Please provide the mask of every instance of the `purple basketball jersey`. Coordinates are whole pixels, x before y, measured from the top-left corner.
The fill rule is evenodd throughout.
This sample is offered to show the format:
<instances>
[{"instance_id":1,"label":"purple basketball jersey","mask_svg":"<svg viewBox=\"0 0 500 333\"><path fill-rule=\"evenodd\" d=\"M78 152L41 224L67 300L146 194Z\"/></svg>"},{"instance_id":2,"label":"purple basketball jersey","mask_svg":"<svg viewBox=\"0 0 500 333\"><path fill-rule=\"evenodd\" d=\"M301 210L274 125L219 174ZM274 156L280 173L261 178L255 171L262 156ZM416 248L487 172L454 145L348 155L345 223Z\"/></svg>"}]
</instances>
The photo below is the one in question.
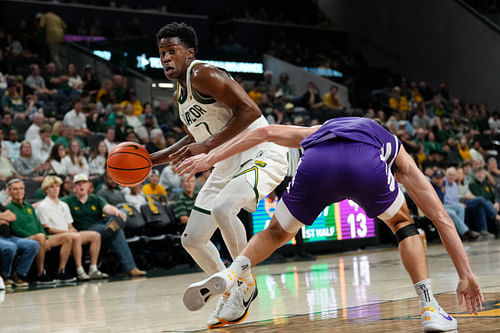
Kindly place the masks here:
<instances>
[{"instance_id":1,"label":"purple basketball jersey","mask_svg":"<svg viewBox=\"0 0 500 333\"><path fill-rule=\"evenodd\" d=\"M292 215L302 223L310 225L327 205L343 200L347 198L356 201L366 212L369 217L375 217L387 210L395 200L398 194L398 186L391 169L399 151L401 143L396 137L374 121L366 118L348 117L329 120L314 133L301 142L304 152L296 174L289 187L283 196L283 200Z\"/></svg>"}]
</instances>

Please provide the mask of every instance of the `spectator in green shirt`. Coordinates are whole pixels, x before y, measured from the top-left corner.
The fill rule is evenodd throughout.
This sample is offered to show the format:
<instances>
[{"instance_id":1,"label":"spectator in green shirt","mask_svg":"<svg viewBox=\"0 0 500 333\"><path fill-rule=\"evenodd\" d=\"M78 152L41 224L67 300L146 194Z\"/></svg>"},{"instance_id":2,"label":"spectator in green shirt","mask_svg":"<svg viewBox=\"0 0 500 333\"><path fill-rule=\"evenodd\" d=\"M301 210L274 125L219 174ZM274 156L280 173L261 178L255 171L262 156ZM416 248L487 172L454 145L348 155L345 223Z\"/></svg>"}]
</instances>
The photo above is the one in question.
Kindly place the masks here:
<instances>
[{"instance_id":1,"label":"spectator in green shirt","mask_svg":"<svg viewBox=\"0 0 500 333\"><path fill-rule=\"evenodd\" d=\"M73 180L74 184L74 193L61 199L68 204L74 221L73 224L76 229L80 231L85 230L95 231L101 234L102 242L110 244L112 248L119 257L124 270L128 272L130 276L140 276L147 273L138 269L125 237L124 232L117 221L126 221L127 217L125 213L114 206L107 203L105 199L95 194L89 193L90 183L87 175L83 174L76 174Z\"/></svg>"},{"instance_id":2,"label":"spectator in green shirt","mask_svg":"<svg viewBox=\"0 0 500 333\"><path fill-rule=\"evenodd\" d=\"M493 203L494 208L497 213L499 212L500 205L496 199L495 192L495 188L491 184L486 178L486 171L483 166L475 170L473 179L469 185L469 188L472 194L476 196L482 196L487 200Z\"/></svg>"},{"instance_id":3,"label":"spectator in green shirt","mask_svg":"<svg viewBox=\"0 0 500 333\"><path fill-rule=\"evenodd\" d=\"M174 209L174 213L175 217L182 225L186 225L188 221L189 216L194 206L195 201L198 193L195 190L195 182L193 178L184 177L182 181L183 192L179 193L176 199Z\"/></svg>"},{"instance_id":4,"label":"spectator in green shirt","mask_svg":"<svg viewBox=\"0 0 500 333\"><path fill-rule=\"evenodd\" d=\"M6 207L15 214L17 220L10 224L11 229L13 236L21 237L37 241L40 245L40 249L35 259L37 270L37 278L35 282L38 284L52 284L56 282L46 274L44 267L46 252L52 248L60 246L58 271L56 275L56 279L62 282L71 282L77 279L66 274L64 270L70 254L72 246L72 237L68 234L51 235L49 238L36 215L33 206L24 201L25 188L22 180L16 178L8 181L8 190L12 200Z\"/></svg>"}]
</instances>

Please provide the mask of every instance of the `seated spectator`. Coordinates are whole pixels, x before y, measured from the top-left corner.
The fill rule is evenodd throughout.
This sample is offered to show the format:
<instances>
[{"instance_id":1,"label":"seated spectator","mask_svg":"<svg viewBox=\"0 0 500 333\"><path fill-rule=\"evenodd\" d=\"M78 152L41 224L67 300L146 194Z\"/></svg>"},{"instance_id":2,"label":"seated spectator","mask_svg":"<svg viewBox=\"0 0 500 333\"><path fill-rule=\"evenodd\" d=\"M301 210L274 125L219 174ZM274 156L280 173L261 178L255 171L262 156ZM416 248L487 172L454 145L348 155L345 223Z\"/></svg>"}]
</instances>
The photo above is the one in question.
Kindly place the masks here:
<instances>
[{"instance_id":1,"label":"seated spectator","mask_svg":"<svg viewBox=\"0 0 500 333\"><path fill-rule=\"evenodd\" d=\"M488 160L487 166L487 170L491 176L495 181L495 192L497 199L500 198L500 171L498 167L498 163L496 158L491 156Z\"/></svg>"},{"instance_id":2,"label":"seated spectator","mask_svg":"<svg viewBox=\"0 0 500 333\"><path fill-rule=\"evenodd\" d=\"M460 138L459 144L457 146L458 151L462 160L472 160L472 156L470 152L469 146L467 141L467 137L464 135L463 134Z\"/></svg>"},{"instance_id":3,"label":"seated spectator","mask_svg":"<svg viewBox=\"0 0 500 333\"><path fill-rule=\"evenodd\" d=\"M282 72L279 77L279 81L276 85L275 90L276 92L281 91L282 95L283 95L285 100L288 101L293 100L294 96L293 88L289 82L289 77L288 73L284 72Z\"/></svg>"},{"instance_id":4,"label":"seated spectator","mask_svg":"<svg viewBox=\"0 0 500 333\"><path fill-rule=\"evenodd\" d=\"M164 187L161 185L159 183L160 174L158 170L153 169L148 179L148 183L144 185L143 189L143 193L148 199L150 198L156 201L166 203L167 201L167 193Z\"/></svg>"},{"instance_id":5,"label":"seated spectator","mask_svg":"<svg viewBox=\"0 0 500 333\"><path fill-rule=\"evenodd\" d=\"M63 136L58 138L54 143L61 143L67 150L69 147L70 143L74 140L76 140L81 148L84 148L85 146L83 142L80 138L76 137L75 136L75 128L69 125L64 125L63 134Z\"/></svg>"},{"instance_id":6,"label":"seated spectator","mask_svg":"<svg viewBox=\"0 0 500 333\"><path fill-rule=\"evenodd\" d=\"M9 159L5 158L2 153L3 148L0 145L0 180L2 181L6 181L7 179L16 175L16 171Z\"/></svg>"},{"instance_id":7,"label":"seated spectator","mask_svg":"<svg viewBox=\"0 0 500 333\"><path fill-rule=\"evenodd\" d=\"M274 95L274 89L272 81L273 76L273 72L270 70L266 70L263 75L263 80L260 82L261 90L263 94Z\"/></svg>"},{"instance_id":8,"label":"seated spectator","mask_svg":"<svg viewBox=\"0 0 500 333\"><path fill-rule=\"evenodd\" d=\"M158 128L151 130L151 139L145 146L145 147L149 154L163 149L167 147L165 138L162 130Z\"/></svg>"},{"instance_id":9,"label":"seated spectator","mask_svg":"<svg viewBox=\"0 0 500 333\"><path fill-rule=\"evenodd\" d=\"M480 162L481 160L481 165L485 165L485 159L486 153L483 148L482 148L479 140L477 139L476 138L473 142L472 146L469 150L473 161L479 160Z\"/></svg>"},{"instance_id":10,"label":"seated spectator","mask_svg":"<svg viewBox=\"0 0 500 333\"><path fill-rule=\"evenodd\" d=\"M13 163L20 155L20 152L21 144L18 140L18 133L17 129L12 127L9 131L8 134L8 140L6 141L8 145L10 153L11 153L10 158Z\"/></svg>"},{"instance_id":11,"label":"seated spectator","mask_svg":"<svg viewBox=\"0 0 500 333\"><path fill-rule=\"evenodd\" d=\"M182 125L176 105L177 105L177 99L176 92L173 92L171 102L168 100L162 100L159 102L159 106L154 109L154 114L156 118L161 129L165 132L172 131L178 135L183 133Z\"/></svg>"},{"instance_id":12,"label":"seated spectator","mask_svg":"<svg viewBox=\"0 0 500 333\"><path fill-rule=\"evenodd\" d=\"M72 225L73 219L68 205L59 199L61 180L58 176L47 176L43 181L41 187L47 196L36 206L36 214L45 229L49 235L54 235L69 234L72 239L72 255L75 263L77 275L77 279L82 281L92 279L108 278L107 274L100 272L97 268L97 264L99 253L101 246L101 238L100 234L94 231L77 231ZM86 273L82 265L82 245L89 244L90 263L89 274Z\"/></svg>"},{"instance_id":13,"label":"seated spectator","mask_svg":"<svg viewBox=\"0 0 500 333\"><path fill-rule=\"evenodd\" d=\"M413 126L417 129L421 128L422 129L428 130L431 128L432 124L432 119L427 116L426 114L425 107L424 103L421 103L417 108L416 114L413 116L412 121Z\"/></svg>"},{"instance_id":14,"label":"seated spectator","mask_svg":"<svg viewBox=\"0 0 500 333\"><path fill-rule=\"evenodd\" d=\"M10 161L12 161L11 156L10 145L7 140L4 140L4 134L3 130L0 129L0 145L2 149L1 154L0 156L5 158L9 160Z\"/></svg>"},{"instance_id":15,"label":"seated spectator","mask_svg":"<svg viewBox=\"0 0 500 333\"><path fill-rule=\"evenodd\" d=\"M497 200L494 187L491 184L486 177L486 171L484 167L480 167L475 169L473 179L469 185L470 190L474 195L483 197L494 205L494 208L497 213L499 212L500 206L499 202Z\"/></svg>"},{"instance_id":16,"label":"seated spectator","mask_svg":"<svg viewBox=\"0 0 500 333\"><path fill-rule=\"evenodd\" d=\"M163 186L167 192L170 192L171 194L176 193L182 192L181 182L181 178L171 165L170 164L163 168L163 169L160 175L159 184Z\"/></svg>"},{"instance_id":17,"label":"seated spectator","mask_svg":"<svg viewBox=\"0 0 500 333\"><path fill-rule=\"evenodd\" d=\"M50 155L51 150L55 143L50 139L52 129L49 124L43 124L36 138L30 141L32 148L34 158L38 163L42 164L46 162Z\"/></svg>"},{"instance_id":18,"label":"seated spectator","mask_svg":"<svg viewBox=\"0 0 500 333\"><path fill-rule=\"evenodd\" d=\"M147 201L142 191L143 191L143 187L142 183L137 185L133 186L130 187L130 193L126 194L125 197L127 203L132 205L133 206L139 211L140 211L140 207L145 204L147 204Z\"/></svg>"},{"instance_id":19,"label":"seated spectator","mask_svg":"<svg viewBox=\"0 0 500 333\"><path fill-rule=\"evenodd\" d=\"M444 198L443 203L446 205L465 205L466 213L469 217L469 223L474 229L480 233L479 240L490 240L496 237L488 231L487 215L494 220L496 218L496 214L490 202L489 206L488 203L483 197L476 198L469 193L466 193L466 198L461 202L459 199L459 188L456 180L458 176L457 171L454 167L449 167L446 171L444 182L445 186Z\"/></svg>"},{"instance_id":20,"label":"seated spectator","mask_svg":"<svg viewBox=\"0 0 500 333\"><path fill-rule=\"evenodd\" d=\"M38 65L33 63L30 67L31 71L30 75L26 78L25 83L25 85L32 89L36 94L56 94L58 90L52 89L48 89L45 84L45 80L43 78L40 74L40 69Z\"/></svg>"},{"instance_id":21,"label":"seated spectator","mask_svg":"<svg viewBox=\"0 0 500 333\"><path fill-rule=\"evenodd\" d=\"M127 104L131 104L133 111L133 115L137 117L141 116L143 112L143 107L140 100L138 99L134 88L128 88L125 94L124 100L120 103L123 108L125 109L127 105Z\"/></svg>"},{"instance_id":22,"label":"seated spectator","mask_svg":"<svg viewBox=\"0 0 500 333\"><path fill-rule=\"evenodd\" d=\"M260 99L262 95L260 83L261 82L255 81L252 88L248 93L248 94L253 101L257 104L258 104L260 103Z\"/></svg>"},{"instance_id":23,"label":"seated spectator","mask_svg":"<svg viewBox=\"0 0 500 333\"><path fill-rule=\"evenodd\" d=\"M34 105L35 101L34 99L30 99L30 103L26 104L23 100L23 96L16 89L16 83L13 79L9 79L7 83L7 89L4 94L1 100L1 103L4 115L7 111L10 115L11 114L17 115L17 117L22 119L26 119ZM5 135L7 129L2 125Z\"/></svg>"},{"instance_id":24,"label":"seated spectator","mask_svg":"<svg viewBox=\"0 0 500 333\"><path fill-rule=\"evenodd\" d=\"M60 191L60 195L59 195L61 198L67 196L71 195L73 194L74 186L72 177L68 175L67 175L63 177L63 183L61 184Z\"/></svg>"},{"instance_id":25,"label":"seated spectator","mask_svg":"<svg viewBox=\"0 0 500 333\"><path fill-rule=\"evenodd\" d=\"M61 143L56 143L52 148L47 161L50 165L50 169L48 170L48 174L57 175L61 175L59 176L65 175L68 173L65 166L62 161L66 156L66 150Z\"/></svg>"},{"instance_id":26,"label":"seated spectator","mask_svg":"<svg viewBox=\"0 0 500 333\"><path fill-rule=\"evenodd\" d=\"M126 91L126 76L125 79L122 75L116 74L115 73L112 77L112 96L114 96L115 100L114 102L119 103L121 103L124 99Z\"/></svg>"},{"instance_id":27,"label":"seated spectator","mask_svg":"<svg viewBox=\"0 0 500 333\"><path fill-rule=\"evenodd\" d=\"M4 287L9 288L13 286L17 288L22 287L27 287L26 277L34 259L38 252L40 247L37 241L18 237L12 235L9 225L11 222L16 220L16 216L4 206L0 204L0 256L2 260L0 267L0 274L4 284Z\"/></svg>"},{"instance_id":28,"label":"seated spectator","mask_svg":"<svg viewBox=\"0 0 500 333\"><path fill-rule=\"evenodd\" d=\"M401 95L401 91L400 87L396 86L397 87L394 87L392 91L392 95L389 99L389 105L393 110L398 111L406 112L410 110L409 105L407 99L404 95Z\"/></svg>"},{"instance_id":29,"label":"seated spectator","mask_svg":"<svg viewBox=\"0 0 500 333\"><path fill-rule=\"evenodd\" d=\"M101 84L97 76L94 74L92 66L90 64L86 64L83 69L83 75L82 79L84 84L84 91L88 92L90 96L92 96L94 101Z\"/></svg>"},{"instance_id":30,"label":"seated spectator","mask_svg":"<svg viewBox=\"0 0 500 333\"><path fill-rule=\"evenodd\" d=\"M117 142L121 142L126 141L126 137L129 132L129 130L134 130L130 125L126 124L124 115L121 111L116 113L115 124L115 138Z\"/></svg>"},{"instance_id":31,"label":"seated spectator","mask_svg":"<svg viewBox=\"0 0 500 333\"><path fill-rule=\"evenodd\" d=\"M489 119L488 120L489 127L492 133L495 134L499 134L500 132L500 113L499 111L495 111L493 112L492 112Z\"/></svg>"},{"instance_id":32,"label":"seated spectator","mask_svg":"<svg viewBox=\"0 0 500 333\"><path fill-rule=\"evenodd\" d=\"M429 155L431 150L432 151L436 151L440 152L442 150L441 147L440 143L436 141L436 136L434 132L433 131L429 131L427 135L426 141L424 143L424 151L425 155Z\"/></svg>"},{"instance_id":33,"label":"seated spectator","mask_svg":"<svg viewBox=\"0 0 500 333\"><path fill-rule=\"evenodd\" d=\"M67 70L66 74L68 78L67 84L71 89L71 94L75 95L81 93L83 89L84 85L84 83L82 79L78 74L76 71L75 65L71 63L70 62L67 66Z\"/></svg>"},{"instance_id":34,"label":"seated spectator","mask_svg":"<svg viewBox=\"0 0 500 333\"><path fill-rule=\"evenodd\" d=\"M89 175L89 166L86 158L83 151L80 148L79 144L77 140L72 140L68 150L68 154L62 159L62 163L66 171L70 175L75 175L81 173Z\"/></svg>"},{"instance_id":35,"label":"seated spectator","mask_svg":"<svg viewBox=\"0 0 500 333\"><path fill-rule=\"evenodd\" d=\"M65 75L58 75L56 71L56 67L54 63L52 62L51 62L46 65L46 70L44 74L42 74L43 77L47 88L51 90L55 90L59 93L63 93L63 91L61 90L68 80L68 77Z\"/></svg>"},{"instance_id":36,"label":"seated spectator","mask_svg":"<svg viewBox=\"0 0 500 333\"><path fill-rule=\"evenodd\" d=\"M72 248L72 239L70 235L66 234L53 235L48 237L36 215L32 205L24 201L24 184L22 180L18 179L12 179L8 184L8 190L12 200L6 207L14 213L17 220L11 223L11 231L14 236L21 237L37 241L41 246L35 259L37 270L37 277L35 283L40 284L52 284L56 281L47 275L44 268L46 252L56 247L60 246L59 257L59 264L56 279L62 282L72 282L77 279L68 275L64 271L66 265Z\"/></svg>"},{"instance_id":37,"label":"seated spectator","mask_svg":"<svg viewBox=\"0 0 500 333\"><path fill-rule=\"evenodd\" d=\"M459 234L462 240L477 240L480 234L477 232L469 229L465 222L465 207L460 204L445 204L444 201L445 190L444 181L444 173L439 169L434 172L431 179L431 183L437 194L439 198L443 204L446 210L452 219Z\"/></svg>"},{"instance_id":38,"label":"seated spectator","mask_svg":"<svg viewBox=\"0 0 500 333\"><path fill-rule=\"evenodd\" d=\"M106 79L102 81L101 89L97 92L96 101L97 103L101 102L102 99L104 95L107 95L108 96L110 101L114 101L114 97L112 95L112 84L111 80L107 79Z\"/></svg>"},{"instance_id":39,"label":"seated spectator","mask_svg":"<svg viewBox=\"0 0 500 333\"><path fill-rule=\"evenodd\" d=\"M97 195L105 199L107 203L115 206L122 203L126 203L125 195L123 193L119 188L117 183L113 181L113 180L106 172L104 175L104 184L101 189L97 193Z\"/></svg>"},{"instance_id":40,"label":"seated spectator","mask_svg":"<svg viewBox=\"0 0 500 333\"><path fill-rule=\"evenodd\" d=\"M17 173L21 176L25 178L30 178L37 182L41 182L46 171L49 171L50 165L44 163L40 163L36 160L33 157L31 145L28 141L22 141L20 149L20 156L15 160L13 165Z\"/></svg>"},{"instance_id":41,"label":"seated spectator","mask_svg":"<svg viewBox=\"0 0 500 333\"><path fill-rule=\"evenodd\" d=\"M28 128L26 131L24 138L30 142L39 137L40 127L44 124L45 118L44 114L41 112L37 112L33 115L32 119L32 123Z\"/></svg>"},{"instance_id":42,"label":"seated spectator","mask_svg":"<svg viewBox=\"0 0 500 333\"><path fill-rule=\"evenodd\" d=\"M107 152L110 152L116 145L117 144L115 140L115 128L113 127L108 127L105 134L104 143L105 143L107 148Z\"/></svg>"},{"instance_id":43,"label":"seated spectator","mask_svg":"<svg viewBox=\"0 0 500 333\"><path fill-rule=\"evenodd\" d=\"M141 140L145 140L148 136L147 130L145 129L144 125L139 118L139 117L134 114L134 110L132 104L128 103L127 103L124 108L124 115L126 123L126 125L130 126L136 133Z\"/></svg>"},{"instance_id":44,"label":"seated spectator","mask_svg":"<svg viewBox=\"0 0 500 333\"><path fill-rule=\"evenodd\" d=\"M130 276L142 276L147 273L138 269L126 240L122 227L127 219L127 214L121 211L113 205L108 204L104 198L89 192L90 188L90 183L86 174L79 174L74 177L74 186L75 194L63 198L62 200L68 204L73 218L73 224L76 229L80 231L88 230L95 231L99 233L104 244L108 243L118 256L123 268ZM108 216L103 218L103 213Z\"/></svg>"},{"instance_id":45,"label":"seated spectator","mask_svg":"<svg viewBox=\"0 0 500 333\"><path fill-rule=\"evenodd\" d=\"M99 133L104 132L104 126L101 118L102 116L97 112L96 108L96 104L92 103L88 103L85 108L87 116L86 117L86 121L87 129L92 133Z\"/></svg>"},{"instance_id":46,"label":"seated spectator","mask_svg":"<svg viewBox=\"0 0 500 333\"><path fill-rule=\"evenodd\" d=\"M53 124L52 129L51 140L55 143L59 138L63 136L64 126L63 122L61 121L57 121Z\"/></svg>"},{"instance_id":47,"label":"seated spectator","mask_svg":"<svg viewBox=\"0 0 500 333\"><path fill-rule=\"evenodd\" d=\"M106 170L106 163L108 152L107 147L104 140L100 140L92 150L89 157L89 166L90 174L94 176L103 176Z\"/></svg>"},{"instance_id":48,"label":"seated spectator","mask_svg":"<svg viewBox=\"0 0 500 333\"><path fill-rule=\"evenodd\" d=\"M73 109L65 114L63 121L65 126L70 126L74 128L76 135L86 135L91 134L87 127L86 121L87 121L85 114L83 112L83 106L82 102L80 98L76 98L73 102Z\"/></svg>"},{"instance_id":49,"label":"seated spectator","mask_svg":"<svg viewBox=\"0 0 500 333\"><path fill-rule=\"evenodd\" d=\"M10 111L4 111L1 119L1 123L0 125L3 132L5 136L9 137L9 133L12 128L14 128L12 124L12 116Z\"/></svg>"},{"instance_id":50,"label":"seated spectator","mask_svg":"<svg viewBox=\"0 0 500 333\"><path fill-rule=\"evenodd\" d=\"M337 96L338 91L338 87L335 85L331 85L329 91L324 94L323 97L323 101L324 105L334 110L343 110L344 108L341 104L338 95Z\"/></svg>"},{"instance_id":51,"label":"seated spectator","mask_svg":"<svg viewBox=\"0 0 500 333\"><path fill-rule=\"evenodd\" d=\"M182 225L186 225L190 214L194 206L195 201L198 194L195 190L195 183L194 178L186 177L182 177L182 185L183 191L176 196L174 210L174 214L176 218Z\"/></svg>"}]
</instances>

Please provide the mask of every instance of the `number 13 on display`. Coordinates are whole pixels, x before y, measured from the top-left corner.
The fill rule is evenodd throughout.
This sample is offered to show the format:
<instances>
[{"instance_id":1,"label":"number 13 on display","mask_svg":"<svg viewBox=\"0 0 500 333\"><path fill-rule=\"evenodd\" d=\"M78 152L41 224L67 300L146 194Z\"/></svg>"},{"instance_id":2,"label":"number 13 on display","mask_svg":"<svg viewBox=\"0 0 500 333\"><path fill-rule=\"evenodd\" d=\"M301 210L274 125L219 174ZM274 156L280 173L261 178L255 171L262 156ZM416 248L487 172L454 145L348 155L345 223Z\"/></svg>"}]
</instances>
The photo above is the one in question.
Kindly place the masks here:
<instances>
[{"instance_id":1,"label":"number 13 on display","mask_svg":"<svg viewBox=\"0 0 500 333\"><path fill-rule=\"evenodd\" d=\"M367 236L367 218L364 212L358 212L358 204L353 201L349 200L349 206L354 207L354 212L348 215L347 220L350 227L350 235L352 239L357 238L363 238ZM358 224L358 228L357 225L355 225Z\"/></svg>"}]
</instances>

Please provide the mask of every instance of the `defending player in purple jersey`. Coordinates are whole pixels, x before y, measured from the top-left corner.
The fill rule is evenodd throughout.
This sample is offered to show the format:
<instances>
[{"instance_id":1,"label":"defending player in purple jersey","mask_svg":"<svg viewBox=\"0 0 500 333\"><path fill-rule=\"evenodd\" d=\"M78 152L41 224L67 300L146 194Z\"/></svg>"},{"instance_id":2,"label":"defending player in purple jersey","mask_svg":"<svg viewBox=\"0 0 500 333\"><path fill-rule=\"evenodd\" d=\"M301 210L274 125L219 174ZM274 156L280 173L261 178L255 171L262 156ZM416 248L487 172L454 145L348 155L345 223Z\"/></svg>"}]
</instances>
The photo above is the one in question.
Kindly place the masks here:
<instances>
[{"instance_id":1,"label":"defending player in purple jersey","mask_svg":"<svg viewBox=\"0 0 500 333\"><path fill-rule=\"evenodd\" d=\"M422 312L421 320L424 331L444 331L457 329L457 321L440 307L433 295L423 243L411 218L403 196L399 191L397 181L404 185L414 202L435 225L458 273L459 281L456 289L460 305L464 302L469 313L475 313L482 308L484 299L477 280L470 267L466 253L453 223L430 184L396 137L372 120L361 118L340 118L330 120L322 126L310 127L272 125L254 130L238 137L223 151L195 156L177 166L182 174L189 172L191 176L210 167L217 162L266 141L290 147L302 147L304 151L301 162L287 192L279 203L268 227L254 236L229 268L213 275L207 279L190 285L185 291L183 302L189 310L199 309L214 295L221 294L233 286L239 278L250 285L255 280L248 272L248 268L266 259L278 248L289 241L304 224L311 224L323 208L330 203L347 198L354 200L367 211L368 216L377 216L391 229L398 239L401 259L413 282Z\"/></svg>"}]
</instances>

